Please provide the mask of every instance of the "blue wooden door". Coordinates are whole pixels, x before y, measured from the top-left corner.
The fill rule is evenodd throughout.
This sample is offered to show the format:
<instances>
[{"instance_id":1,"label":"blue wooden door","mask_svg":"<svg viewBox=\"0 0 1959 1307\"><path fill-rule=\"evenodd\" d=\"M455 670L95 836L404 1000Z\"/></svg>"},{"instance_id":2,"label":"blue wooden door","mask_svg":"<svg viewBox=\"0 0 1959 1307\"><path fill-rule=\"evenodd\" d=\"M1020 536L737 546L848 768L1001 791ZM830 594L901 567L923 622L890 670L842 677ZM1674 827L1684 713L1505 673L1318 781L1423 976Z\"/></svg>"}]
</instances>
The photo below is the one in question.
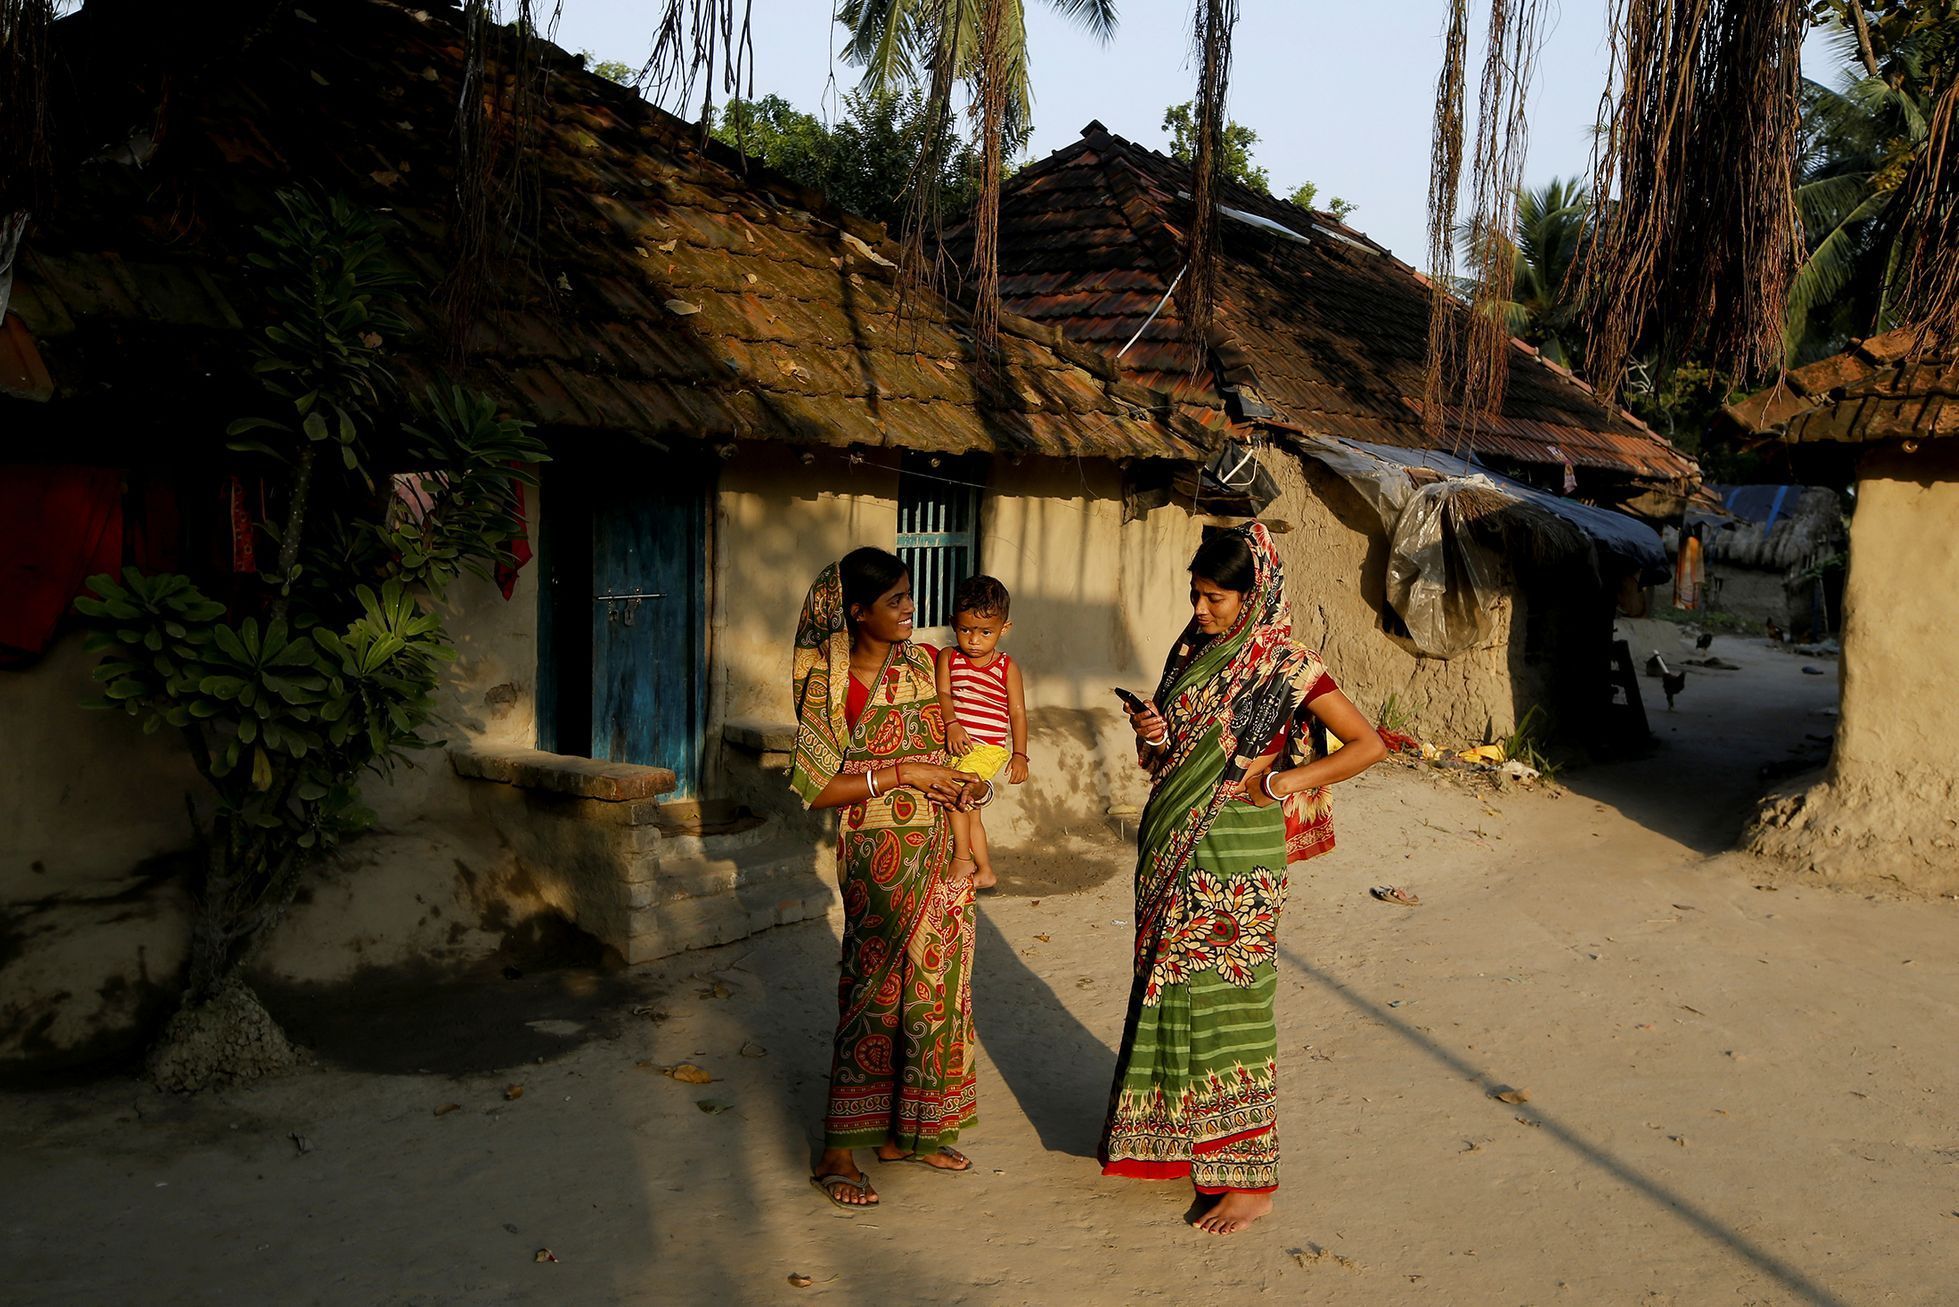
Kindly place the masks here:
<instances>
[{"instance_id":1,"label":"blue wooden door","mask_svg":"<svg viewBox=\"0 0 1959 1307\"><path fill-rule=\"evenodd\" d=\"M667 767L677 774L681 796L696 793L704 714L704 616L705 494L696 480L669 467L618 468L594 481L591 520L591 757Z\"/></svg>"}]
</instances>

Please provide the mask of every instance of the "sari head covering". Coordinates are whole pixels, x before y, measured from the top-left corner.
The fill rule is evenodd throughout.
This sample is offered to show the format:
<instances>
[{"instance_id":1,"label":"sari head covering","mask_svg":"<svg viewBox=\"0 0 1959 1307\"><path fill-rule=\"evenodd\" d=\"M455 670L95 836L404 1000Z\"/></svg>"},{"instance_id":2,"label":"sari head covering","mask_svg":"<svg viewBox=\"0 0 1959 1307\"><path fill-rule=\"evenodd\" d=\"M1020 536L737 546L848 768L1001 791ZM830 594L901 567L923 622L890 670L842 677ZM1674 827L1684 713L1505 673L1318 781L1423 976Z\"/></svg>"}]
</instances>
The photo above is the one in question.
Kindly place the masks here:
<instances>
[{"instance_id":1,"label":"sari head covering","mask_svg":"<svg viewBox=\"0 0 1959 1307\"><path fill-rule=\"evenodd\" d=\"M826 567L809 589L797 626L791 689L798 716L791 784L807 807L844 767L844 756L853 737L847 711L852 641L847 619L840 563ZM892 646L879 680L887 685L900 676L922 677L926 685L936 684L932 654L907 640Z\"/></svg>"},{"instance_id":2,"label":"sari head covering","mask_svg":"<svg viewBox=\"0 0 1959 1307\"><path fill-rule=\"evenodd\" d=\"M840 566L833 562L818 576L808 592L797 626L792 674L792 697L796 706L798 726L793 757L791 784L807 807L841 770L843 753L850 736L846 710L851 642L845 615Z\"/></svg>"},{"instance_id":3,"label":"sari head covering","mask_svg":"<svg viewBox=\"0 0 1959 1307\"><path fill-rule=\"evenodd\" d=\"M1205 791L1202 808L1190 811L1182 829L1168 835L1159 857L1164 872L1174 876L1230 797L1229 790L1298 717L1301 706L1334 685L1319 654L1294 640L1283 566L1266 525L1256 522L1237 529L1253 558L1255 581L1231 630L1208 638L1191 621L1169 655L1154 699L1174 741L1170 752L1152 765L1160 786L1180 772L1194 798ZM1302 861L1332 847L1331 814L1327 792L1317 789L1289 796L1285 804L1290 861ZM1310 730L1293 730L1288 737L1284 765L1290 768L1310 759L1315 748Z\"/></svg>"}]
</instances>

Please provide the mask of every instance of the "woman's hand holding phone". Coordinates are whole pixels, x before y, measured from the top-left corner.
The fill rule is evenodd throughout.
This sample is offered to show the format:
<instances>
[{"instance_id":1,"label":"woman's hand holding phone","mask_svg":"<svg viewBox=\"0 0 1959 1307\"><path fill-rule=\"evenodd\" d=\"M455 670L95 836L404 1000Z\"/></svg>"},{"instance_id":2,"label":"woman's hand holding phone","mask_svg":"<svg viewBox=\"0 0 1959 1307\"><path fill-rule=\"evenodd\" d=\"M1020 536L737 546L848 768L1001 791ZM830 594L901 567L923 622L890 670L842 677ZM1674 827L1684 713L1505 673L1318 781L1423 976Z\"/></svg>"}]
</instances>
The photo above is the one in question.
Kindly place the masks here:
<instances>
[{"instance_id":1,"label":"woman's hand holding phone","mask_svg":"<svg viewBox=\"0 0 1959 1307\"><path fill-rule=\"evenodd\" d=\"M1127 691L1118 688L1116 692L1124 704L1134 729L1142 742L1151 747L1158 747L1167 742L1168 726L1154 705Z\"/></svg>"}]
</instances>

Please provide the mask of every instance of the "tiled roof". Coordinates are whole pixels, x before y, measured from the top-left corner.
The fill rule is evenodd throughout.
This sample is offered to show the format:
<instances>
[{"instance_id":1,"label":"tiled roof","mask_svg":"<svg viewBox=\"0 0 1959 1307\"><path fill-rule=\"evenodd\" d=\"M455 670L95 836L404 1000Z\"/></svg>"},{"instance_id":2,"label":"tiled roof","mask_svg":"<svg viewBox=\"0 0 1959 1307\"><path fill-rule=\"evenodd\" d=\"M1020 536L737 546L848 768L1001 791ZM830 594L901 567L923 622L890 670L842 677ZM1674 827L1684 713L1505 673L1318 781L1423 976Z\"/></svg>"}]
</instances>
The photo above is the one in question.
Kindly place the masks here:
<instances>
[{"instance_id":1,"label":"tiled roof","mask_svg":"<svg viewBox=\"0 0 1959 1307\"><path fill-rule=\"evenodd\" d=\"M1858 342L1846 351L1792 371L1781 381L1724 409L1726 417L1747 432L1791 443L1859 443L1959 436L1959 356L1915 348L1919 340L1911 330L1898 330Z\"/></svg>"},{"instance_id":2,"label":"tiled roof","mask_svg":"<svg viewBox=\"0 0 1959 1307\"><path fill-rule=\"evenodd\" d=\"M882 227L838 212L817 196L697 137L695 130L552 49L549 117L540 142L541 202L536 244L471 342L470 378L542 428L564 432L608 430L661 440L756 438L818 444L1189 459L1204 452L1210 434L1171 414L1167 400L1120 378L1102 356L1059 339L1053 329L1010 317L1003 326L1004 367L989 378L975 366L965 310L932 297L899 322L890 245ZM454 113L462 46L454 8L358 0L275 6L259 31L215 38L205 65L159 89L131 31L89 10L57 25L62 51L88 98L66 110L64 141L96 132L116 147L65 169L57 211L37 218L24 244L0 351L0 397L152 396L159 377L243 374L247 328L258 316L239 258L280 188L303 182L393 214L396 249L427 287L440 283L449 259L444 216L454 185ZM439 372L439 352L423 332L395 363L410 383ZM128 124L157 121L154 158Z\"/></svg>"},{"instance_id":3,"label":"tiled roof","mask_svg":"<svg viewBox=\"0 0 1959 1307\"><path fill-rule=\"evenodd\" d=\"M1430 292L1426 278L1336 219L1237 186L1226 187L1221 237L1220 299L1207 366L1199 369L1173 300L1163 303L1183 261L1182 242L1189 211L1187 167L1090 123L1081 140L1013 175L1001 206L1002 289L1009 308L1113 354L1120 350L1124 375L1174 392L1193 415L1221 425L1238 416L1307 432L1408 448L1428 447L1421 416ZM1561 467L1558 449L1595 482L1683 488L1698 477L1696 464L1643 424L1519 341L1513 350L1504 409L1462 441L1480 456L1516 464Z\"/></svg>"}]
</instances>

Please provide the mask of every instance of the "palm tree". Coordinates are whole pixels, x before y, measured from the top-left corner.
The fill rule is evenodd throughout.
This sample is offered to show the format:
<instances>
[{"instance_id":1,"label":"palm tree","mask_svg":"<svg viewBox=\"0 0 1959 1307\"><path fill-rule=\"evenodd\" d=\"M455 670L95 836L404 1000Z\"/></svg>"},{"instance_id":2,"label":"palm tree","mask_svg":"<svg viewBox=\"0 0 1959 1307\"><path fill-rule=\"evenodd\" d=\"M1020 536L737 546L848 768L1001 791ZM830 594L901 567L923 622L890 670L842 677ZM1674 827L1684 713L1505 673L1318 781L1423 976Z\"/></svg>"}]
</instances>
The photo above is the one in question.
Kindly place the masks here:
<instances>
[{"instance_id":1,"label":"palm tree","mask_svg":"<svg viewBox=\"0 0 1959 1307\"><path fill-rule=\"evenodd\" d=\"M1891 51L1888 75L1860 75L1866 66L1855 43L1846 40L1843 52L1848 72L1841 90L1806 81L1803 126L1796 192L1807 248L1790 289L1785 337L1793 365L1840 349L1848 337L1889 329L1901 268L1901 211L1908 199L1905 183L1917 158L1929 147L1932 106L1921 40Z\"/></svg>"},{"instance_id":2,"label":"palm tree","mask_svg":"<svg viewBox=\"0 0 1959 1307\"><path fill-rule=\"evenodd\" d=\"M879 96L894 94L905 85L927 80L943 59L955 80L970 83L980 75L987 25L997 18L1001 42L1005 112L1004 133L1009 144L1018 147L1031 131L1031 97L1024 0L841 0L836 17L850 34L846 56L864 69L863 88ZM1117 25L1116 0L1047 0L1051 7L1105 41L1113 35Z\"/></svg>"},{"instance_id":3,"label":"palm tree","mask_svg":"<svg viewBox=\"0 0 1959 1307\"><path fill-rule=\"evenodd\" d=\"M1511 335L1530 341L1549 359L1570 368L1582 345L1582 335L1575 324L1577 279L1571 275L1579 257L1590 204L1589 192L1579 181L1554 178L1540 189L1518 189L1514 235L1514 270L1510 300L1501 306ZM1471 241L1466 231L1458 237L1467 250Z\"/></svg>"}]
</instances>

